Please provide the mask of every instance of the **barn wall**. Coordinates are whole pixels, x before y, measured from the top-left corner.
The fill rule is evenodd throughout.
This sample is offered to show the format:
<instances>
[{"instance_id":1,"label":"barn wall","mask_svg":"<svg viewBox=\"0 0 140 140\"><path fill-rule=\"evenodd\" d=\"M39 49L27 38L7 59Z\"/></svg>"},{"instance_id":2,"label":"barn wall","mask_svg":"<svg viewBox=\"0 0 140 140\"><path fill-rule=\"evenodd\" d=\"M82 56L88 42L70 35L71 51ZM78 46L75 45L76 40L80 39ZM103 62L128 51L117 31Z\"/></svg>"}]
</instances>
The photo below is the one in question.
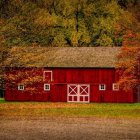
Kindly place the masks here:
<instances>
[{"instance_id":1,"label":"barn wall","mask_svg":"<svg viewBox=\"0 0 140 140\"><path fill-rule=\"evenodd\" d=\"M12 89L8 84L12 81L7 81L6 88L5 99L11 101L42 101L63 102L67 102L67 84L89 84L90 86L90 102L134 102L133 96L133 92L132 91L126 92L121 90L119 91L113 91L112 88L112 83L118 82L117 81L119 77L118 73L116 72L114 68L43 68L45 69L40 68L36 68L35 71L36 75L41 75L43 80L43 71L52 71L53 75L53 79L54 80L50 81L46 78L44 79L46 80L38 83L34 83L31 87L36 87L36 89L35 93L30 92L25 90L29 85L28 86L26 85L24 91L19 91L17 88L18 83L19 83L24 79L19 79L16 83ZM13 73L17 74L20 70L24 72L28 70L32 70L32 68L26 68L24 69L20 68L16 68L11 70L7 68L6 74ZM50 83L51 87L51 91L44 91L44 83ZM106 84L106 90L104 91L100 91L99 88L99 84ZM32 74L31 77L33 76Z\"/></svg>"}]
</instances>

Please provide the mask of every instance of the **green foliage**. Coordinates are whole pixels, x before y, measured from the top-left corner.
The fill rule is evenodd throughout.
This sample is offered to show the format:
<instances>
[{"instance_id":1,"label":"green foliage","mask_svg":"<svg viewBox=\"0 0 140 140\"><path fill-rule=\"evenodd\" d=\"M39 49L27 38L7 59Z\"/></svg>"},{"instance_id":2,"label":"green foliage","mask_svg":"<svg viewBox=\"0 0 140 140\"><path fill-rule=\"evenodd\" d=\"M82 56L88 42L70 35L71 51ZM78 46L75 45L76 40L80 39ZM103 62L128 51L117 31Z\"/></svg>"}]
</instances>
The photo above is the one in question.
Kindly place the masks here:
<instances>
[{"instance_id":1,"label":"green foliage","mask_svg":"<svg viewBox=\"0 0 140 140\"><path fill-rule=\"evenodd\" d=\"M4 36L5 40L4 44L7 46L20 45L30 45L36 43L40 45L50 46L108 46L121 45L121 40L122 36L119 36L119 39L114 40L115 36L114 34L115 30L114 27L115 23L119 20L123 13L121 9L115 0L98 0L94 1L90 0L40 0L13 0L5 1L1 0L0 3L1 9L0 13L1 17L5 22L0 28L0 35Z\"/></svg>"},{"instance_id":2,"label":"green foliage","mask_svg":"<svg viewBox=\"0 0 140 140\"><path fill-rule=\"evenodd\" d=\"M98 46L113 46L113 41L110 37L105 34L102 34L99 39L98 38L96 42Z\"/></svg>"}]
</instances>

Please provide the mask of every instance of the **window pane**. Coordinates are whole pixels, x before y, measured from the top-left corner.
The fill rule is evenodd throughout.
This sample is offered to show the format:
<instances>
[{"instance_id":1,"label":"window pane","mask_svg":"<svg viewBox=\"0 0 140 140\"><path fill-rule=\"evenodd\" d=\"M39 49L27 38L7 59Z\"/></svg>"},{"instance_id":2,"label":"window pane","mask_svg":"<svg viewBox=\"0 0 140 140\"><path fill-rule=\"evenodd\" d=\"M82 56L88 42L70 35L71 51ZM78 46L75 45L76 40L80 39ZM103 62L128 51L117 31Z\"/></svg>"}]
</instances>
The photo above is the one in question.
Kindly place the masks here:
<instances>
[{"instance_id":1,"label":"window pane","mask_svg":"<svg viewBox=\"0 0 140 140\"><path fill-rule=\"evenodd\" d=\"M44 88L49 89L49 85L45 85L47 86Z\"/></svg>"},{"instance_id":2,"label":"window pane","mask_svg":"<svg viewBox=\"0 0 140 140\"><path fill-rule=\"evenodd\" d=\"M105 84L100 84L99 86L99 90L105 90Z\"/></svg>"},{"instance_id":3,"label":"window pane","mask_svg":"<svg viewBox=\"0 0 140 140\"><path fill-rule=\"evenodd\" d=\"M113 90L119 90L119 85L115 83L113 85Z\"/></svg>"},{"instance_id":4,"label":"window pane","mask_svg":"<svg viewBox=\"0 0 140 140\"><path fill-rule=\"evenodd\" d=\"M104 89L104 85L101 85L101 89Z\"/></svg>"},{"instance_id":5,"label":"window pane","mask_svg":"<svg viewBox=\"0 0 140 140\"><path fill-rule=\"evenodd\" d=\"M49 91L50 89L50 84L44 84L44 90Z\"/></svg>"},{"instance_id":6,"label":"window pane","mask_svg":"<svg viewBox=\"0 0 140 140\"><path fill-rule=\"evenodd\" d=\"M24 85L18 85L18 90L24 90Z\"/></svg>"}]
</instances>

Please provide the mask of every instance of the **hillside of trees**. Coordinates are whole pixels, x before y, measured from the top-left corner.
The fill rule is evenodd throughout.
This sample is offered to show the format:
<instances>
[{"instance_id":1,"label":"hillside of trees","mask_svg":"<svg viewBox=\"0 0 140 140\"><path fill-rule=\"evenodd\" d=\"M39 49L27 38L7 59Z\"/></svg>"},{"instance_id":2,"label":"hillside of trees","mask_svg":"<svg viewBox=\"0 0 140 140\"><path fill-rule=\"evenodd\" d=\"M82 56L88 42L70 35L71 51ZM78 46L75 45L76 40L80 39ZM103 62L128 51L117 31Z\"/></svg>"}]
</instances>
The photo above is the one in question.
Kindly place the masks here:
<instances>
[{"instance_id":1,"label":"hillside of trees","mask_svg":"<svg viewBox=\"0 0 140 140\"><path fill-rule=\"evenodd\" d=\"M124 38L123 38L128 28L135 26L140 18L139 14L140 0L0 0L0 35L1 43L6 46L12 46L19 45L17 46L30 45L35 44L43 46L59 46L57 47L65 46L78 47L87 46L122 46Z\"/></svg>"}]
</instances>

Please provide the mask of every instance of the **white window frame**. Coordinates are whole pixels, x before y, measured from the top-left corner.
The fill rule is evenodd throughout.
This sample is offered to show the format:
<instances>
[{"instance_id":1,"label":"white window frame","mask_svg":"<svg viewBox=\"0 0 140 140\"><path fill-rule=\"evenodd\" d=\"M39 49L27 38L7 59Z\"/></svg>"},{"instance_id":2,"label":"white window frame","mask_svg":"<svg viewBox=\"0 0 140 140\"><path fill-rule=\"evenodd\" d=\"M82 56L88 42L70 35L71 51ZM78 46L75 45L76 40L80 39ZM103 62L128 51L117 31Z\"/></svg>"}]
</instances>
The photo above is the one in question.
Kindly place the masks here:
<instances>
[{"instance_id":1,"label":"white window frame","mask_svg":"<svg viewBox=\"0 0 140 140\"><path fill-rule=\"evenodd\" d=\"M119 87L119 84L115 83L113 83L112 86L113 91L119 91ZM115 85L117 85L118 87L117 89L115 89Z\"/></svg>"},{"instance_id":2,"label":"white window frame","mask_svg":"<svg viewBox=\"0 0 140 140\"><path fill-rule=\"evenodd\" d=\"M50 84L44 84L44 91L50 91L50 87ZM48 85L49 87L48 89L46 89L46 85Z\"/></svg>"},{"instance_id":3,"label":"white window frame","mask_svg":"<svg viewBox=\"0 0 140 140\"><path fill-rule=\"evenodd\" d=\"M18 90L24 90L24 84L19 84L18 86ZM23 88L20 87L23 86Z\"/></svg>"},{"instance_id":4,"label":"white window frame","mask_svg":"<svg viewBox=\"0 0 140 140\"><path fill-rule=\"evenodd\" d=\"M51 81L53 81L53 75L52 71L43 71L43 81L45 81L45 73L50 72L51 74Z\"/></svg>"},{"instance_id":5,"label":"white window frame","mask_svg":"<svg viewBox=\"0 0 140 140\"><path fill-rule=\"evenodd\" d=\"M106 84L99 84L99 90L104 90L102 91L106 90ZM101 85L104 85L104 89L100 88L103 86Z\"/></svg>"}]
</instances>

